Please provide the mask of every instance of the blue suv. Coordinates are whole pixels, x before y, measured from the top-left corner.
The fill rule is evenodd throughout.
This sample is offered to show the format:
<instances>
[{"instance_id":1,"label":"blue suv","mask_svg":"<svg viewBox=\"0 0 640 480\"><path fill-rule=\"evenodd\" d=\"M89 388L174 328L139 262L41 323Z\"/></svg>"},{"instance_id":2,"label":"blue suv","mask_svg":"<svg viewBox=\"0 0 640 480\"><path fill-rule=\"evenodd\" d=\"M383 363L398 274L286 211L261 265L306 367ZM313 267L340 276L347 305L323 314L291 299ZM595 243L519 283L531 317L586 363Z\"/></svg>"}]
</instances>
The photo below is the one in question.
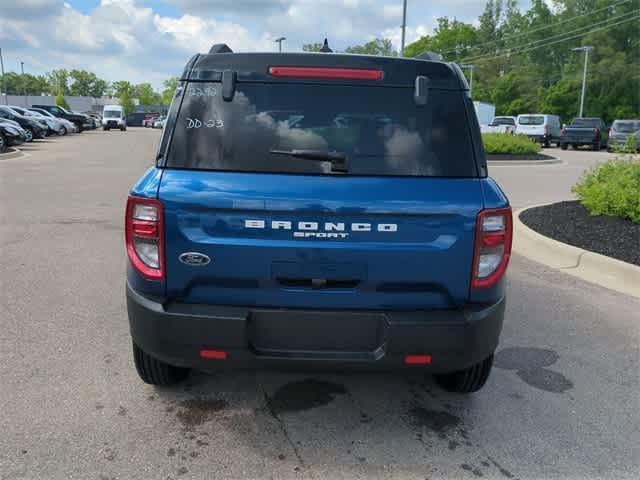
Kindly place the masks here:
<instances>
[{"instance_id":1,"label":"blue suv","mask_svg":"<svg viewBox=\"0 0 640 480\"><path fill-rule=\"evenodd\" d=\"M195 55L186 66L171 105L154 166L133 186L126 206L127 302L135 364L142 381L163 386L183 380L192 369L299 367L305 369L411 369L433 374L445 390L467 393L480 389L488 379L502 326L505 307L505 273L511 252L512 220L508 199L488 175L479 129L467 83L458 65L432 60L321 53L234 53L225 45L215 45L208 54Z\"/></svg>"}]
</instances>

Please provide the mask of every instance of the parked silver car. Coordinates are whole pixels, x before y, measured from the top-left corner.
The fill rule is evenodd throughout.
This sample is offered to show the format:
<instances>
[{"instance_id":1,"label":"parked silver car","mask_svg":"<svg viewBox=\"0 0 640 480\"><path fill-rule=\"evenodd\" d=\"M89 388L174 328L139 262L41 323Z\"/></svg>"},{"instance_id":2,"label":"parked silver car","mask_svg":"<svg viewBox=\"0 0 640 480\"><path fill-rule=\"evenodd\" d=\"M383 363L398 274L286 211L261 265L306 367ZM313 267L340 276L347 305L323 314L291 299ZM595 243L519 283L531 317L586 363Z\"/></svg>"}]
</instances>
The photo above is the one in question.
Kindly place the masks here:
<instances>
[{"instance_id":1,"label":"parked silver car","mask_svg":"<svg viewBox=\"0 0 640 480\"><path fill-rule=\"evenodd\" d=\"M70 121L64 118L56 117L52 114L46 110L38 108L30 108L29 110L36 113L40 113L42 115L56 120L60 122L63 128L63 136L67 133L77 133L78 129L77 125Z\"/></svg>"},{"instance_id":2,"label":"parked silver car","mask_svg":"<svg viewBox=\"0 0 640 480\"><path fill-rule=\"evenodd\" d=\"M640 152L640 120L615 120L611 126L609 133L608 151L611 151L614 145L624 145L628 136L634 136L636 140L636 144Z\"/></svg>"}]
</instances>

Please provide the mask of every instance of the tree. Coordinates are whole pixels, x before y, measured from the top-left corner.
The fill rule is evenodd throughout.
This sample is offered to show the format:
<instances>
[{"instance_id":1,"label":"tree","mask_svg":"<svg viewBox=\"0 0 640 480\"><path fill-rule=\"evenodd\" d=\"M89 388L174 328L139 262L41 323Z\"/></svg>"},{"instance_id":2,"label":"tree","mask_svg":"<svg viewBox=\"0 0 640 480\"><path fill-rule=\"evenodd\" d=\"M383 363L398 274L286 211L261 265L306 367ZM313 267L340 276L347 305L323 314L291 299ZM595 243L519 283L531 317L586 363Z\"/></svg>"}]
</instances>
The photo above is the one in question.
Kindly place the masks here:
<instances>
[{"instance_id":1,"label":"tree","mask_svg":"<svg viewBox=\"0 0 640 480\"><path fill-rule=\"evenodd\" d=\"M178 85L179 81L178 77L171 77L163 82L163 86L164 88L162 94L162 104L168 106L171 104L175 91Z\"/></svg>"},{"instance_id":2,"label":"tree","mask_svg":"<svg viewBox=\"0 0 640 480\"><path fill-rule=\"evenodd\" d=\"M70 109L70 108L64 97L63 92L61 87L58 92L55 99L56 105L66 109Z\"/></svg>"},{"instance_id":3,"label":"tree","mask_svg":"<svg viewBox=\"0 0 640 480\"><path fill-rule=\"evenodd\" d=\"M355 45L357 46L348 47L345 51L346 53L361 54L384 56L397 56L397 52L393 49L392 40L388 39L377 38L361 46Z\"/></svg>"},{"instance_id":4,"label":"tree","mask_svg":"<svg viewBox=\"0 0 640 480\"><path fill-rule=\"evenodd\" d=\"M72 69L69 73L69 75L72 81L70 88L71 95L86 96L91 96L91 87L98 79L94 73L83 70Z\"/></svg>"},{"instance_id":5,"label":"tree","mask_svg":"<svg viewBox=\"0 0 640 480\"><path fill-rule=\"evenodd\" d=\"M160 95L154 91L150 83L140 83L135 88L135 93L141 105L152 105L159 104L162 100Z\"/></svg>"},{"instance_id":6,"label":"tree","mask_svg":"<svg viewBox=\"0 0 640 480\"><path fill-rule=\"evenodd\" d=\"M51 93L56 93L59 91L61 91L63 95L69 94L68 82L69 78L69 72L65 69L56 69L58 70L53 70L46 75L50 90Z\"/></svg>"},{"instance_id":7,"label":"tree","mask_svg":"<svg viewBox=\"0 0 640 480\"><path fill-rule=\"evenodd\" d=\"M112 95L116 97L121 97L122 93L126 91L132 98L134 93L134 88L133 84L127 81L121 80L112 83L111 87L112 91Z\"/></svg>"},{"instance_id":8,"label":"tree","mask_svg":"<svg viewBox=\"0 0 640 480\"><path fill-rule=\"evenodd\" d=\"M12 95L39 95L49 92L49 85L45 77L28 74L20 74L13 72L7 72L0 80L0 85L5 84L6 86L6 93Z\"/></svg>"},{"instance_id":9,"label":"tree","mask_svg":"<svg viewBox=\"0 0 640 480\"><path fill-rule=\"evenodd\" d=\"M320 52L321 49L323 45L322 43L312 43L308 44L304 44L302 48L303 52Z\"/></svg>"},{"instance_id":10,"label":"tree","mask_svg":"<svg viewBox=\"0 0 640 480\"><path fill-rule=\"evenodd\" d=\"M122 106L125 112L125 116L135 111L135 104L133 100L131 95L131 91L127 89L123 89L120 94L119 101L120 106Z\"/></svg>"},{"instance_id":11,"label":"tree","mask_svg":"<svg viewBox=\"0 0 640 480\"><path fill-rule=\"evenodd\" d=\"M97 78L90 87L89 92L89 96L95 98L99 98L105 95L108 90L109 86L108 82L102 79Z\"/></svg>"},{"instance_id":12,"label":"tree","mask_svg":"<svg viewBox=\"0 0 640 480\"><path fill-rule=\"evenodd\" d=\"M433 35L424 36L415 42L405 47L405 56L410 57L414 57L421 53L429 51L440 53L444 55L449 59L455 61L464 57L472 53L471 47L478 42L478 37L476 29L473 25L462 22L455 19L451 20L445 17L436 19L438 24L434 31Z\"/></svg>"}]
</instances>

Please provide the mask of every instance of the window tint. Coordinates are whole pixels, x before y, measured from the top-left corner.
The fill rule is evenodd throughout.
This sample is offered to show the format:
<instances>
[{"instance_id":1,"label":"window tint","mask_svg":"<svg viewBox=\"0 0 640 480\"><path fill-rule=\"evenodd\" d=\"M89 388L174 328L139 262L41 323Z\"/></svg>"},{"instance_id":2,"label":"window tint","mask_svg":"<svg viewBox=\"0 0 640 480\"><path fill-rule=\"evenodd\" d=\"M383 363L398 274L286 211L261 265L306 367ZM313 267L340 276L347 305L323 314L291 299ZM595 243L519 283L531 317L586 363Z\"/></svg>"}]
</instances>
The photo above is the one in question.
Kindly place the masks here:
<instances>
[{"instance_id":1,"label":"window tint","mask_svg":"<svg viewBox=\"0 0 640 480\"><path fill-rule=\"evenodd\" d=\"M615 121L612 127L612 129L618 132L627 133L633 133L640 130L640 121Z\"/></svg>"},{"instance_id":2,"label":"window tint","mask_svg":"<svg viewBox=\"0 0 640 480\"><path fill-rule=\"evenodd\" d=\"M601 119L578 118L574 118L572 121L571 126L578 127L593 128L597 128L601 126Z\"/></svg>"},{"instance_id":3,"label":"window tint","mask_svg":"<svg viewBox=\"0 0 640 480\"><path fill-rule=\"evenodd\" d=\"M369 86L239 83L232 102L222 100L220 83L193 83L187 84L183 105L178 114L166 166L178 168L316 174L332 174L330 162L316 159L301 158L281 153L299 150L345 155L348 160L348 174L359 175L462 176L476 176L476 171L468 124L466 118L463 92L430 89L427 106L416 106L413 88L396 88Z\"/></svg>"},{"instance_id":4,"label":"window tint","mask_svg":"<svg viewBox=\"0 0 640 480\"><path fill-rule=\"evenodd\" d=\"M544 116L536 116L531 115L527 116L521 116L518 121L520 125L543 125L544 123Z\"/></svg>"}]
</instances>

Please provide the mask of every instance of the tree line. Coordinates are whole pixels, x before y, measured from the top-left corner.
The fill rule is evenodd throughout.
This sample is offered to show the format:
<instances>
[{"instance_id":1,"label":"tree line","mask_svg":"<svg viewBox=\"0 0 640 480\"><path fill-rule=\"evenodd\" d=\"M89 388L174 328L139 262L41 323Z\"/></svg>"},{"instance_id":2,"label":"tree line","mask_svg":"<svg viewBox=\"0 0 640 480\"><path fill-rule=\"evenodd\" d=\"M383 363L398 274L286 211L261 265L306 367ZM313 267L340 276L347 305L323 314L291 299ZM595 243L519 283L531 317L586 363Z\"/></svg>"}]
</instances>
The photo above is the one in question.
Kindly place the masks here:
<instances>
[{"instance_id":1,"label":"tree line","mask_svg":"<svg viewBox=\"0 0 640 480\"><path fill-rule=\"evenodd\" d=\"M640 0L555 0L553 10L542 0L533 0L529 10L519 11L517 0L488 0L476 24L462 22L454 18L440 17L432 35L424 36L405 48L405 56L414 57L425 51L440 53L444 61L453 61L461 65L469 81L473 70L473 99L496 104L496 114L545 113L559 115L565 122L578 114L585 54L572 49L590 45L584 112L583 116L599 116L608 121L618 118L640 118ZM389 39L376 39L361 46L349 47L344 52L397 56ZM303 50L318 51L322 44L306 44ZM412 17L420 16L420 11L413 11Z\"/></svg>"},{"instance_id":2,"label":"tree line","mask_svg":"<svg viewBox=\"0 0 640 480\"><path fill-rule=\"evenodd\" d=\"M0 87L10 95L38 95L47 94L56 95L56 103L66 107L65 95L82 96L97 98L108 96L119 98L121 104L128 113L136 109L132 100L136 97L141 105L169 105L178 82L177 78L173 77L163 81L163 92L156 92L150 83L146 82L137 84L124 80L112 82L108 82L98 77L95 73L78 69L56 69L43 75L21 74L14 72L7 72L4 76L0 76Z\"/></svg>"}]
</instances>

